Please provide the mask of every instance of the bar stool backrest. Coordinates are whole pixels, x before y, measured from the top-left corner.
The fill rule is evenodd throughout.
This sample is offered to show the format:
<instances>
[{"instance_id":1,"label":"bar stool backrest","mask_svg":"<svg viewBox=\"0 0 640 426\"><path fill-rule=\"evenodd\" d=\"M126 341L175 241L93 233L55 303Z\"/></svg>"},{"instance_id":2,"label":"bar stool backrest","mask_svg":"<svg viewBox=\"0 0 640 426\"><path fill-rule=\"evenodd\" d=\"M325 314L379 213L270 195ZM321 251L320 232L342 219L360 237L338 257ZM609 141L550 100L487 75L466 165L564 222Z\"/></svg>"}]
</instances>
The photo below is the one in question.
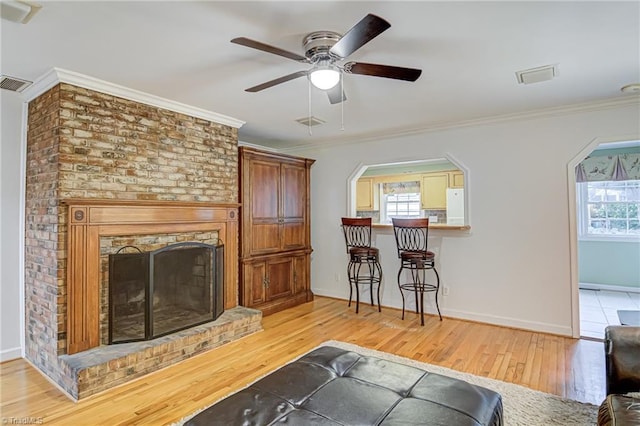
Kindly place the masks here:
<instances>
[{"instance_id":1,"label":"bar stool backrest","mask_svg":"<svg viewBox=\"0 0 640 426\"><path fill-rule=\"evenodd\" d=\"M406 219L392 218L394 232L399 258L403 252L426 254L427 252L428 231L429 219L425 218Z\"/></svg>"},{"instance_id":2,"label":"bar stool backrest","mask_svg":"<svg viewBox=\"0 0 640 426\"><path fill-rule=\"evenodd\" d=\"M345 238L347 249L347 253L349 253L349 249L354 247L361 248L371 248L371 228L372 218L348 218L342 217L342 226Z\"/></svg>"}]
</instances>

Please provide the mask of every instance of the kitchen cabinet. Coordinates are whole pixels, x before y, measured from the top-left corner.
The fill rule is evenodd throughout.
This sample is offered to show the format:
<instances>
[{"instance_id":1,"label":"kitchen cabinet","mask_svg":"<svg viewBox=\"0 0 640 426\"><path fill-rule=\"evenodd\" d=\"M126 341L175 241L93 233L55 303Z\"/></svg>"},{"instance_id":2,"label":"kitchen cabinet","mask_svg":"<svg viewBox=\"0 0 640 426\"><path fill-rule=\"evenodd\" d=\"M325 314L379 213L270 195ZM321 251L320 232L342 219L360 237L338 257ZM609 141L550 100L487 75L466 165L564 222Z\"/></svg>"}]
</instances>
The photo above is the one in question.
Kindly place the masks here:
<instances>
[{"instance_id":1,"label":"kitchen cabinet","mask_svg":"<svg viewBox=\"0 0 640 426\"><path fill-rule=\"evenodd\" d=\"M464 173L461 171L454 171L452 172L448 172L450 173L449 180L449 187L452 188L464 188Z\"/></svg>"},{"instance_id":2,"label":"kitchen cabinet","mask_svg":"<svg viewBox=\"0 0 640 426\"><path fill-rule=\"evenodd\" d=\"M265 315L301 303L313 300L309 279L311 245L310 240L310 194L309 190L310 168L314 160L262 151L247 147L240 147L240 196L241 200L240 253L240 292L242 305L261 309Z\"/></svg>"},{"instance_id":3,"label":"kitchen cabinet","mask_svg":"<svg viewBox=\"0 0 640 426\"><path fill-rule=\"evenodd\" d=\"M421 205L422 209L438 210L442 209L446 209L446 190L449 188L464 188L464 173L458 169L454 171L448 171L429 173L421 175Z\"/></svg>"},{"instance_id":4,"label":"kitchen cabinet","mask_svg":"<svg viewBox=\"0 0 640 426\"><path fill-rule=\"evenodd\" d=\"M372 179L368 178L360 178L356 184L356 210L362 210L364 211L373 210L373 184Z\"/></svg>"},{"instance_id":5,"label":"kitchen cabinet","mask_svg":"<svg viewBox=\"0 0 640 426\"><path fill-rule=\"evenodd\" d=\"M377 184L373 178L360 178L356 183L356 210L361 211L373 211L379 209L378 194L379 192Z\"/></svg>"},{"instance_id":6,"label":"kitchen cabinet","mask_svg":"<svg viewBox=\"0 0 640 426\"><path fill-rule=\"evenodd\" d=\"M422 174L421 178L421 205L422 209L433 210L446 209L446 190L449 186L449 172L439 172L435 173Z\"/></svg>"}]
</instances>

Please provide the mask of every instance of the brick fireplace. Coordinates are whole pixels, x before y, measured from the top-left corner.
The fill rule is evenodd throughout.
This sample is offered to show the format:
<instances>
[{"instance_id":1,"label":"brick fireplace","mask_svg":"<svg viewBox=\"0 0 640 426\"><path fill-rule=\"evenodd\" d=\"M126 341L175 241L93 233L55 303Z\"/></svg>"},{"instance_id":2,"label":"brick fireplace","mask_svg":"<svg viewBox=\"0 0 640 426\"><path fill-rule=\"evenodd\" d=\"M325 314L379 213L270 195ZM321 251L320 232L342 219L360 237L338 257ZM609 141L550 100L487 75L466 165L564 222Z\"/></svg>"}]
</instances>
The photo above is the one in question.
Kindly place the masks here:
<instances>
[{"instance_id":1,"label":"brick fireplace","mask_svg":"<svg viewBox=\"0 0 640 426\"><path fill-rule=\"evenodd\" d=\"M28 360L74 398L81 398L179 361L260 329L260 312L237 306L237 215L238 185L237 128L196 117L61 82L30 101L28 107L25 229L25 352ZM104 336L105 256L123 242L136 240L155 248L172 241L206 241L219 238L225 246L225 313L217 320L150 341L106 346Z\"/></svg>"}]
</instances>

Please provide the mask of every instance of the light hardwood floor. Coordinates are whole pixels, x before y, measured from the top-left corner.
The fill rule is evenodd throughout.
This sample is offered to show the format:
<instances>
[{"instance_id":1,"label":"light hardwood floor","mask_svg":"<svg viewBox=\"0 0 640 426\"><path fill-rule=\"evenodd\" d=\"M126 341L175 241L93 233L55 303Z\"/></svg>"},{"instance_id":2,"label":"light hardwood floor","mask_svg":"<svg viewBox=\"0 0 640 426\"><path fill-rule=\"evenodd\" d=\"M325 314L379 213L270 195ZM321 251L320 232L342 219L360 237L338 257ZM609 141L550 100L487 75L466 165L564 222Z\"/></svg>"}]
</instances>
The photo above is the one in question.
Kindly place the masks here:
<instances>
[{"instance_id":1,"label":"light hardwood floor","mask_svg":"<svg viewBox=\"0 0 640 426\"><path fill-rule=\"evenodd\" d=\"M319 297L315 301L265 317L262 331L121 386L75 403L71 401L22 359L1 363L1 417L6 418L42 417L43 424L82 425L168 424L175 421L248 384L259 377L328 340L339 340L454 369L518 384L573 399L598 404L604 397L604 357L602 343L512 329L446 318L441 322L430 315L421 328L416 315L410 312L403 322L399 311L386 308L380 313L369 305L361 304L360 314L356 315L345 301Z\"/></svg>"}]
</instances>

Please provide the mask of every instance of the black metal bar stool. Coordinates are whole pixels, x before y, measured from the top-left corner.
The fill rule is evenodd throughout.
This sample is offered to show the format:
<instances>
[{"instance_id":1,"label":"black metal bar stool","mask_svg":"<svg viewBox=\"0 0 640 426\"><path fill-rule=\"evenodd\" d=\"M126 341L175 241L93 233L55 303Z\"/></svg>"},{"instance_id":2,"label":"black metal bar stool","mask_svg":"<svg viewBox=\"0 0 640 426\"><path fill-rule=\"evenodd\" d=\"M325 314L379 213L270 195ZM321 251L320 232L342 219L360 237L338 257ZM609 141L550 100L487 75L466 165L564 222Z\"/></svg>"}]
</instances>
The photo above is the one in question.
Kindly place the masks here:
<instances>
[{"instance_id":1,"label":"black metal bar stool","mask_svg":"<svg viewBox=\"0 0 640 426\"><path fill-rule=\"evenodd\" d=\"M429 218L405 219L392 218L392 220L398 253L401 264L398 274L398 285L401 293L403 304L402 317L404 321L405 305L404 291L410 291L415 294L416 304L416 311L421 317L421 325L424 326L424 292L435 292L435 303L441 322L442 318L438 303L438 293L440 282L438 273L435 267L435 254L427 249ZM434 271L436 280L435 284L426 282L426 273L429 269ZM401 276L404 270L410 270L411 281L402 283Z\"/></svg>"},{"instance_id":2,"label":"black metal bar stool","mask_svg":"<svg viewBox=\"0 0 640 426\"><path fill-rule=\"evenodd\" d=\"M380 285L382 277L382 270L379 260L379 251L376 247L371 247L371 218L342 218L342 226L345 238L349 260L347 271L350 287L349 308L351 304L354 286L356 293L356 313L359 313L359 285L369 285L371 297L371 305L374 306L374 297L373 299L374 286L377 285L377 293L378 311L381 312L380 297Z\"/></svg>"}]
</instances>

